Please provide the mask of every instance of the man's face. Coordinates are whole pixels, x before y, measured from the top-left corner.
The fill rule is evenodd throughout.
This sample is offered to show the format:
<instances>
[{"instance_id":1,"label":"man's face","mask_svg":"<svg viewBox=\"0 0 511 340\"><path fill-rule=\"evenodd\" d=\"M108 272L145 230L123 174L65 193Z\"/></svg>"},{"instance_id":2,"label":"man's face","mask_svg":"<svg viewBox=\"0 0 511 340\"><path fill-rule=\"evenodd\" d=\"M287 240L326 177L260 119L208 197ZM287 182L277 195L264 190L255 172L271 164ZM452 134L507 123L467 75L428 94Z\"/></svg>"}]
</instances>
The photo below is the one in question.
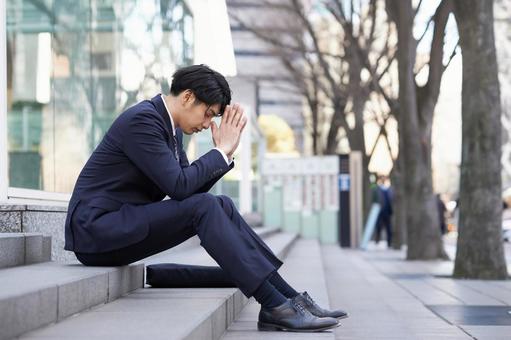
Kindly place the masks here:
<instances>
[{"instance_id":1,"label":"man's face","mask_svg":"<svg viewBox=\"0 0 511 340\"><path fill-rule=\"evenodd\" d=\"M220 104L215 104L210 106L204 103L198 102L192 105L187 111L184 116L184 122L181 122L180 126L184 133L188 134L197 133L204 129L208 129L210 126L213 118L218 115L220 108Z\"/></svg>"}]
</instances>

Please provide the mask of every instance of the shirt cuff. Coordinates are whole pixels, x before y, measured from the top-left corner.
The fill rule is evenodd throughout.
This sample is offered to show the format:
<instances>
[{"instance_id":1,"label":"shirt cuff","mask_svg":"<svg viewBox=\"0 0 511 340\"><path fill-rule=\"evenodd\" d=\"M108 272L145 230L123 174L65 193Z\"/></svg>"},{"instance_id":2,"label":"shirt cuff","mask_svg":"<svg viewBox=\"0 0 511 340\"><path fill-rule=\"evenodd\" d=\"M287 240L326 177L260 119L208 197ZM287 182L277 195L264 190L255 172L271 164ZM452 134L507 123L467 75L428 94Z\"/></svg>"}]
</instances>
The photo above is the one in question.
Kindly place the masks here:
<instances>
[{"instance_id":1,"label":"shirt cuff","mask_svg":"<svg viewBox=\"0 0 511 340\"><path fill-rule=\"evenodd\" d=\"M233 162L231 161L233 160L229 161L227 156L224 152L224 151L220 149L215 147L214 150L217 150L221 154L225 161L227 165L229 165Z\"/></svg>"}]
</instances>

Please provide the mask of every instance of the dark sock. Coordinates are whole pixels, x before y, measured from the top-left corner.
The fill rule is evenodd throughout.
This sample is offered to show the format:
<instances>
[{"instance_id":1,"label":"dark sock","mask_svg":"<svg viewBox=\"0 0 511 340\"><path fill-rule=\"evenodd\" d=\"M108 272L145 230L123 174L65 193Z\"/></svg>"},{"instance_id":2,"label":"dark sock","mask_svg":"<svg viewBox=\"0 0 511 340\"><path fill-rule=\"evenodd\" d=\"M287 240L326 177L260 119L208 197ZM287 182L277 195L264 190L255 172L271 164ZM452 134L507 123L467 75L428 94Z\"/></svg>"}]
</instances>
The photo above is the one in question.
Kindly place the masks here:
<instances>
[{"instance_id":1,"label":"dark sock","mask_svg":"<svg viewBox=\"0 0 511 340\"><path fill-rule=\"evenodd\" d=\"M267 278L256 290L253 295L257 302L261 304L262 307L267 308L271 308L279 306L287 301L286 297L279 292L269 281Z\"/></svg>"},{"instance_id":2,"label":"dark sock","mask_svg":"<svg viewBox=\"0 0 511 340\"><path fill-rule=\"evenodd\" d=\"M275 271L273 275L270 277L269 282L282 294L287 298L293 298L299 294L296 290L291 287L279 274L279 273Z\"/></svg>"}]
</instances>

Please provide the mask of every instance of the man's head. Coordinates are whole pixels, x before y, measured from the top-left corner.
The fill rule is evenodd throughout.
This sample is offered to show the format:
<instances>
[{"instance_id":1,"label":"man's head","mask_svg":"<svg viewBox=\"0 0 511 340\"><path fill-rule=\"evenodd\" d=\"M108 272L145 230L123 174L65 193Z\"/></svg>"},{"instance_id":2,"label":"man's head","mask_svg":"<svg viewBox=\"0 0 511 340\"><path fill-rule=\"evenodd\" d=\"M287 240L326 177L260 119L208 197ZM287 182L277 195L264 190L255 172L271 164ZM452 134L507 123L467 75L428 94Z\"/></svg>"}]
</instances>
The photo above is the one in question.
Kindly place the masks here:
<instances>
[{"instance_id":1,"label":"man's head","mask_svg":"<svg viewBox=\"0 0 511 340\"><path fill-rule=\"evenodd\" d=\"M231 91L225 78L219 73L209 68L208 66L202 64L185 67L178 70L174 73L170 91L171 96L176 100L176 106L173 111L179 116L179 127L187 134L198 132L203 129L208 129L214 116L222 116L226 107L231 101Z\"/></svg>"}]
</instances>

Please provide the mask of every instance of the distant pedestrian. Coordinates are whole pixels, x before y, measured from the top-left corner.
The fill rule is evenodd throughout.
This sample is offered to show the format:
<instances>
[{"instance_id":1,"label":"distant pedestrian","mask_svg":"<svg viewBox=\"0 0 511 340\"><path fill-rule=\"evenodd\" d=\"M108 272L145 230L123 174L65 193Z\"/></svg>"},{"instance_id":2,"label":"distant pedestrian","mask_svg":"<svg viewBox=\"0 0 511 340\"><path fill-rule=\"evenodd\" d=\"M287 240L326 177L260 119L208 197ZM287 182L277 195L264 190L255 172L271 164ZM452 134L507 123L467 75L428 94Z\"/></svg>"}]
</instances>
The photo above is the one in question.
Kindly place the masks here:
<instances>
[{"instance_id":1,"label":"distant pedestrian","mask_svg":"<svg viewBox=\"0 0 511 340\"><path fill-rule=\"evenodd\" d=\"M445 216L447 210L446 206L441 197L440 194L436 194L437 207L438 215L439 227L442 234L443 235L447 233L447 227L446 223Z\"/></svg>"},{"instance_id":2,"label":"distant pedestrian","mask_svg":"<svg viewBox=\"0 0 511 340\"><path fill-rule=\"evenodd\" d=\"M385 228L387 243L390 249L392 242L392 229L391 218L393 213L392 204L392 190L386 178L382 177L379 181L377 188L377 194L378 202L381 208L377 219L376 228L376 243L378 244L381 238L381 233L384 227Z\"/></svg>"}]
</instances>

